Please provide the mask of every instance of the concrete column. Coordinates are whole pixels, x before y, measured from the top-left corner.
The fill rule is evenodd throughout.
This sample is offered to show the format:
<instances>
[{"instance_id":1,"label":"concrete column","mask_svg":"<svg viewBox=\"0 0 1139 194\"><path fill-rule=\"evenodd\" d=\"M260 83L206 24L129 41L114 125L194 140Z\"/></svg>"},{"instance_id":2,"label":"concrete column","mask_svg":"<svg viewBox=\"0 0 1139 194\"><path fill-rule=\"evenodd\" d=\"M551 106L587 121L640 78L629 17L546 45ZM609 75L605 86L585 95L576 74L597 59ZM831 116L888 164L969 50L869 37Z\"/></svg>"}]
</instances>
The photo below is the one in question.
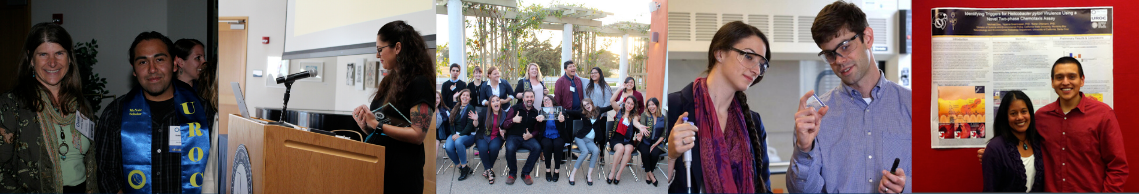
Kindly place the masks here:
<instances>
[{"instance_id":1,"label":"concrete column","mask_svg":"<svg viewBox=\"0 0 1139 194\"><path fill-rule=\"evenodd\" d=\"M624 80L628 75L629 58L628 45L628 39L630 35L626 34L622 36L621 43L621 49L619 59L619 74L617 78L620 80ZM640 80L643 81L645 80Z\"/></svg>"},{"instance_id":2,"label":"concrete column","mask_svg":"<svg viewBox=\"0 0 1139 194\"><path fill-rule=\"evenodd\" d=\"M561 60L559 64L556 65L559 67L563 67L564 62L572 59L572 52L573 25L568 23L564 25L563 32L562 49L562 53ZM562 68L559 75L564 75L565 73L564 68Z\"/></svg>"},{"instance_id":3,"label":"concrete column","mask_svg":"<svg viewBox=\"0 0 1139 194\"><path fill-rule=\"evenodd\" d=\"M465 63L465 44L463 19L462 6L461 0L448 0L447 6L448 28L448 35L449 50L448 57L451 63L457 63L461 68L461 75L459 77L464 80L468 80L466 72L467 67ZM451 64L447 64L448 67Z\"/></svg>"}]
</instances>

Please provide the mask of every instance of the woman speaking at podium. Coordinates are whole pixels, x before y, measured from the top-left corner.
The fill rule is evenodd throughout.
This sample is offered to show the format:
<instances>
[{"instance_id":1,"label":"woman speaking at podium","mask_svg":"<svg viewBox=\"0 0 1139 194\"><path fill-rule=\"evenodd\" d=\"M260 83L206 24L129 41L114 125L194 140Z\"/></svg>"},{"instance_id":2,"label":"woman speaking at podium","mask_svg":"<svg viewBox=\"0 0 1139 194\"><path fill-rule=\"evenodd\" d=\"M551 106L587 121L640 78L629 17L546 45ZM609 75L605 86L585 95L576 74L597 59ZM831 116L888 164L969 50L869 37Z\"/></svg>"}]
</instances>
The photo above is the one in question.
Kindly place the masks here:
<instances>
[{"instance_id":1,"label":"woman speaking at podium","mask_svg":"<svg viewBox=\"0 0 1139 194\"><path fill-rule=\"evenodd\" d=\"M424 41L419 33L411 26L402 21L397 20L386 24L379 29L376 42L377 56L383 65L390 73L381 80L369 106L359 106L353 112L353 117L362 130L367 134L366 142L386 147L385 155L386 163L384 174L384 193L422 193L424 181L423 172L425 157L423 142L429 128L435 109L430 105L434 101L435 71L433 61L428 55Z\"/></svg>"}]
</instances>

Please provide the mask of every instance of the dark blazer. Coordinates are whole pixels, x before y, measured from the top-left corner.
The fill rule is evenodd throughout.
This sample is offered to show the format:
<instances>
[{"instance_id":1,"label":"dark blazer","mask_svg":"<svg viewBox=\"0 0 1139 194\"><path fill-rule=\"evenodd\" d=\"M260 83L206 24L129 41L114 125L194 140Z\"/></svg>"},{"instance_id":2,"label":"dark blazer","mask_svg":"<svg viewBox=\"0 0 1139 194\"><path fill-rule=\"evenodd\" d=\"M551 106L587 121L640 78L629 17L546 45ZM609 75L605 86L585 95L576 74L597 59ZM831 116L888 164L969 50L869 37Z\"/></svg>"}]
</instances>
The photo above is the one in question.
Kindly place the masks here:
<instances>
[{"instance_id":1,"label":"dark blazer","mask_svg":"<svg viewBox=\"0 0 1139 194\"><path fill-rule=\"evenodd\" d=\"M1009 142L1005 141L1004 137L996 136L990 140L982 157L983 189L984 192L1024 192L1028 190L1027 183L1026 170L1019 152L1018 142ZM1032 142L1035 167L1035 174L1031 192L1044 192L1044 179L1045 171L1040 142Z\"/></svg>"},{"instance_id":2,"label":"dark blazer","mask_svg":"<svg viewBox=\"0 0 1139 194\"><path fill-rule=\"evenodd\" d=\"M454 107L457 101L452 97L455 93L467 88L467 84L461 80L457 80L457 82L452 82L451 80L447 80L442 84L441 91L441 96L443 97L442 102L448 107ZM451 90L450 87L454 84L455 89Z\"/></svg>"},{"instance_id":3,"label":"dark blazer","mask_svg":"<svg viewBox=\"0 0 1139 194\"><path fill-rule=\"evenodd\" d=\"M755 160L753 167L760 176L756 176L755 185L757 192L768 193L773 193L770 189L770 176L769 161L767 153L766 133L759 114L749 110L754 123L758 125L748 125L747 127L752 150ZM691 83L678 92L669 93L668 107L672 108L667 113L668 122L667 120L665 134L671 133L671 130L681 114L686 112L695 113L695 104L693 96L693 86ZM678 158L673 167L675 171L674 176L676 177L669 187L669 193L680 193L687 192L686 186L687 186L686 178L688 171L684 164L683 158ZM693 167L692 176L692 180L703 180L703 175L701 170L700 143L701 139L697 138L692 151L693 158L691 163ZM693 191L701 191L703 186L703 181L693 181ZM693 119L688 121L698 124L699 121Z\"/></svg>"},{"instance_id":4,"label":"dark blazer","mask_svg":"<svg viewBox=\"0 0 1139 194\"><path fill-rule=\"evenodd\" d=\"M513 90L509 84L504 80L500 79L499 84L499 93L492 93L492 90L490 86L490 82L487 82L481 86L477 103L481 104L483 100L488 100L493 95L497 95L501 99L505 99L503 98L509 99L508 95L509 96L513 96L515 94ZM506 103L501 106L506 107L510 107L511 103Z\"/></svg>"},{"instance_id":5,"label":"dark blazer","mask_svg":"<svg viewBox=\"0 0 1139 194\"><path fill-rule=\"evenodd\" d=\"M580 110L566 110L565 112L567 119L567 123L572 123L571 120L581 120L583 125L588 127L584 127L576 133L573 134L574 138L584 138L591 130L595 133L594 142L600 144L606 142L606 127L607 117L602 114L598 114L595 122L591 122L590 118L584 116ZM607 112L613 109L612 106L607 106L598 108L599 112L602 113Z\"/></svg>"},{"instance_id":6,"label":"dark blazer","mask_svg":"<svg viewBox=\"0 0 1139 194\"><path fill-rule=\"evenodd\" d=\"M475 112L475 107L469 103L465 108L467 110L462 110L463 107L456 107L460 112L456 115L449 115L455 118L450 124L450 126L447 130L447 135L453 135L457 132L462 136L470 135L471 132L474 132L475 128L471 119L467 115L471 112Z\"/></svg>"}]
</instances>

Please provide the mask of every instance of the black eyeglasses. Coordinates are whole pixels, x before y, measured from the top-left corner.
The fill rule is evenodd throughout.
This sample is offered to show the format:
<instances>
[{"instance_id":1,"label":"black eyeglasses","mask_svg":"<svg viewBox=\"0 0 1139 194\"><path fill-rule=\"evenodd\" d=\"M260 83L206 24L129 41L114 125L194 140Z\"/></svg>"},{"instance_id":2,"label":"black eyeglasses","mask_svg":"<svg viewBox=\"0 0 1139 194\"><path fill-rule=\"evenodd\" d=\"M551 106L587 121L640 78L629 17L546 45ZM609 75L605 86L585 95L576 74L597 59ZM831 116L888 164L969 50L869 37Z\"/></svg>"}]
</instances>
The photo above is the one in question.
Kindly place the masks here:
<instances>
[{"instance_id":1,"label":"black eyeglasses","mask_svg":"<svg viewBox=\"0 0 1139 194\"><path fill-rule=\"evenodd\" d=\"M746 68L752 68L752 66L757 66L760 68L760 72L758 76L761 77L765 74L766 70L769 66L769 62L767 58L763 56L753 52L745 51L740 49L734 48L730 48L734 51L738 52L739 56L737 58L741 64Z\"/></svg>"},{"instance_id":2,"label":"black eyeglasses","mask_svg":"<svg viewBox=\"0 0 1139 194\"><path fill-rule=\"evenodd\" d=\"M389 45L378 47L377 48L377 53L382 53L382 50L385 48L391 47L395 45L393 44L394 45Z\"/></svg>"},{"instance_id":3,"label":"black eyeglasses","mask_svg":"<svg viewBox=\"0 0 1139 194\"><path fill-rule=\"evenodd\" d=\"M821 51L818 55L819 57L828 63L834 63L838 57L844 57L850 54L854 49L848 48L850 47L850 43L861 35L857 34L846 41L841 42L835 49Z\"/></svg>"}]
</instances>

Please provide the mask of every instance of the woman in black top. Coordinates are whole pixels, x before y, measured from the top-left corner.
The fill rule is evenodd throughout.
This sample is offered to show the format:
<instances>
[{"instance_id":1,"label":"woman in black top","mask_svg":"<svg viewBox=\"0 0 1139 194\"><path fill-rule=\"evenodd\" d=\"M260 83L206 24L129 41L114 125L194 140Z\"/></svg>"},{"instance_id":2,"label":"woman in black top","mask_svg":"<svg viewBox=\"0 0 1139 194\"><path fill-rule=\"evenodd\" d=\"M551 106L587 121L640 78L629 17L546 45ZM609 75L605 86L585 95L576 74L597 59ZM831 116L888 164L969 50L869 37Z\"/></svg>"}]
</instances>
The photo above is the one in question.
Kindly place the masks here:
<instances>
[{"instance_id":1,"label":"woman in black top","mask_svg":"<svg viewBox=\"0 0 1139 194\"><path fill-rule=\"evenodd\" d=\"M432 117L434 113L432 89L435 88L434 66L421 35L414 28L403 21L397 20L386 24L379 29L376 45L377 55L385 69L391 70L390 74L381 80L370 106L359 106L353 111L353 116L360 128L367 133L366 142L384 146L386 159L384 193L422 193L424 184L423 169L425 158L423 141L430 127Z\"/></svg>"},{"instance_id":2,"label":"woman in black top","mask_svg":"<svg viewBox=\"0 0 1139 194\"><path fill-rule=\"evenodd\" d=\"M476 132L475 138L480 157L484 166L483 177L488 179L488 184L494 184L495 180L495 176L493 169L495 163L498 158L499 152L503 146L505 137L505 131L502 127L504 122L508 122L505 109L500 105L498 96L491 96L489 101L491 105L478 115L478 119L475 124L478 128Z\"/></svg>"},{"instance_id":3,"label":"woman in black top","mask_svg":"<svg viewBox=\"0 0 1139 194\"><path fill-rule=\"evenodd\" d=\"M1044 192L1044 178L1045 170L1043 163L1041 148L1043 138L1036 129L1033 105L1027 95L1020 91L1010 91L1003 96L994 121L996 136L990 140L982 157L983 191L988 192Z\"/></svg>"},{"instance_id":4,"label":"woman in black top","mask_svg":"<svg viewBox=\"0 0 1139 194\"><path fill-rule=\"evenodd\" d=\"M591 176L594 168L601 154L599 147L605 141L607 117L603 113L613 110L611 106L599 107L595 106L591 98L584 98L582 101L582 110L566 110L565 114L571 120L581 120L582 127L577 131L573 132L574 141L580 151L582 152L575 164L573 169L570 174L570 185L574 185L574 178L583 161L588 156L592 154L589 169L586 175L588 185L592 186L593 182Z\"/></svg>"},{"instance_id":5,"label":"woman in black top","mask_svg":"<svg viewBox=\"0 0 1139 194\"><path fill-rule=\"evenodd\" d=\"M763 79L771 53L770 45L765 35L758 28L735 20L723 25L712 38L708 51L706 77L698 78L680 90L669 94L667 106L670 110L667 114L668 146L669 164L674 170L675 177L669 186L669 193L694 192L719 193L771 193L770 173L765 130L760 116L748 106L745 91ZM686 151L691 151L691 167L686 164L682 157ZM729 156L726 160L712 157Z\"/></svg>"},{"instance_id":6,"label":"woman in black top","mask_svg":"<svg viewBox=\"0 0 1139 194\"><path fill-rule=\"evenodd\" d=\"M466 88L471 90L471 96L472 100L472 104L477 107L483 108L487 107L480 102L482 101L481 88L482 86L486 85L486 81L484 79L484 75L481 67L475 66L472 70L472 76L469 83L467 83ZM457 95L452 97L457 99Z\"/></svg>"},{"instance_id":7,"label":"woman in black top","mask_svg":"<svg viewBox=\"0 0 1139 194\"><path fill-rule=\"evenodd\" d=\"M562 150L566 142L566 138L570 135L564 124L565 119L563 114L559 114L554 118L546 117L549 113L541 109L538 121L542 123L536 125L535 133L539 137L539 141L543 150L542 154L546 159L545 163L546 171L546 180L549 182L557 182L560 172L559 170L564 156ZM557 105L550 95L546 95L543 100L543 108L552 108ZM551 162L554 163L552 177L551 174Z\"/></svg>"},{"instance_id":8,"label":"woman in black top","mask_svg":"<svg viewBox=\"0 0 1139 194\"><path fill-rule=\"evenodd\" d=\"M459 92L459 100L456 104L456 108L451 110L449 119L451 122L446 134L447 138L444 148L447 154L459 171L460 174L457 180L461 181L466 179L473 171L467 164L466 154L465 150L475 143L471 133L475 131L475 122L478 117L471 103L471 99L469 89L464 89Z\"/></svg>"}]
</instances>

